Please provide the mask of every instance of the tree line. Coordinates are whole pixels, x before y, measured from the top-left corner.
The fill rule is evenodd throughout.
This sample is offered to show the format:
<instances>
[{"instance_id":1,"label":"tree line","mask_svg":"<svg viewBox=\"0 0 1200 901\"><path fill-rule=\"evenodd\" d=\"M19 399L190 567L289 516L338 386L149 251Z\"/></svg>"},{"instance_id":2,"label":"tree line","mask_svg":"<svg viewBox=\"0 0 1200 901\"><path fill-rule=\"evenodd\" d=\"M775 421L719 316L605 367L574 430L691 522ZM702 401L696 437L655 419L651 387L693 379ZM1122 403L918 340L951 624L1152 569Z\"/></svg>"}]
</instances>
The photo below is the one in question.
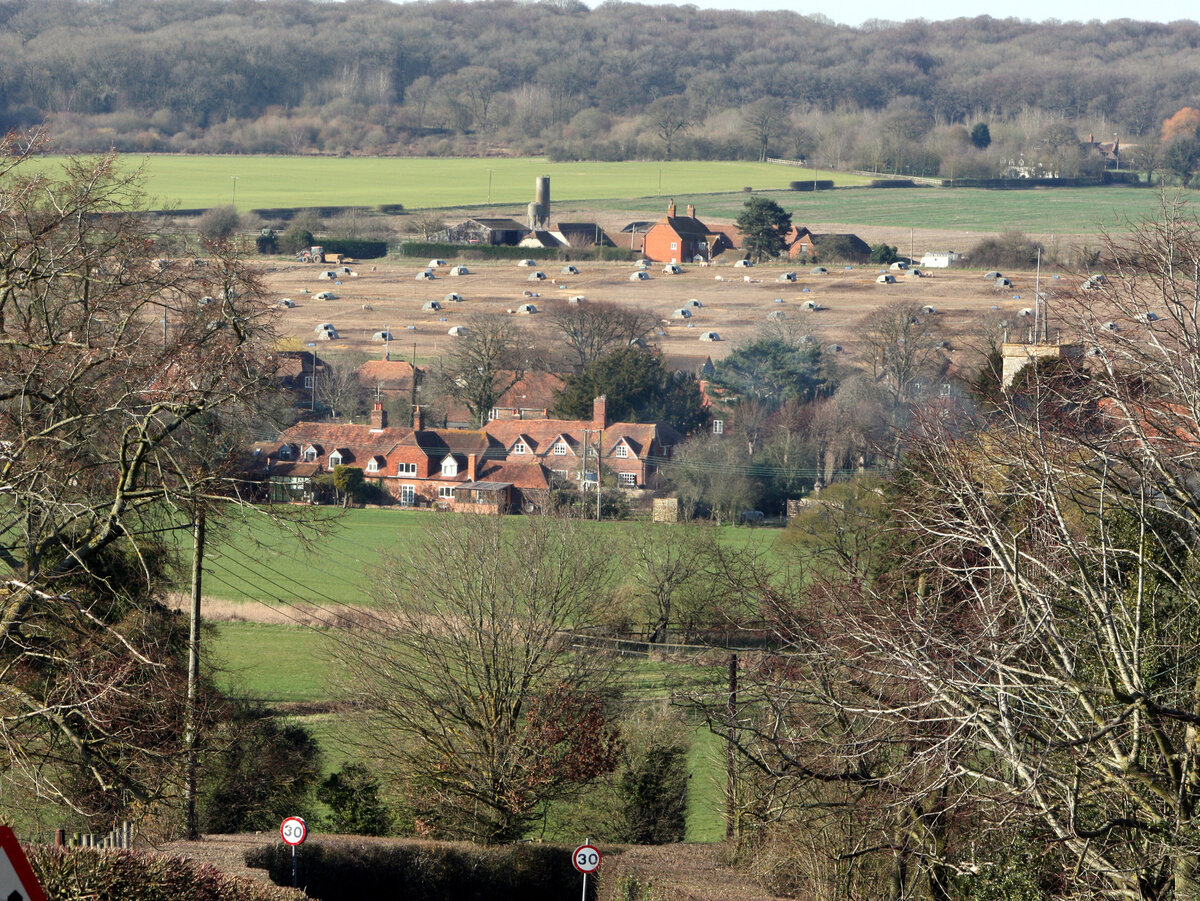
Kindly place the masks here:
<instances>
[{"instance_id":1,"label":"tree line","mask_svg":"<svg viewBox=\"0 0 1200 901\"><path fill-rule=\"evenodd\" d=\"M856 29L823 18L783 12L750 13L610 2L590 11L583 3L313 3L291 0L263 3L174 0L167 3L10 0L0 5L0 129L48 124L60 150L473 154L503 148L512 153L606 158L659 157L759 158L767 154L931 174L952 162L957 175L972 174L971 161L993 144L985 172L1041 143L1059 146L1046 130L1064 123L1097 140L1155 135L1164 119L1198 98L1192 53L1200 33L1197 23L1034 23L984 17L935 23L871 21ZM989 124L988 141L973 127Z\"/></svg>"}]
</instances>

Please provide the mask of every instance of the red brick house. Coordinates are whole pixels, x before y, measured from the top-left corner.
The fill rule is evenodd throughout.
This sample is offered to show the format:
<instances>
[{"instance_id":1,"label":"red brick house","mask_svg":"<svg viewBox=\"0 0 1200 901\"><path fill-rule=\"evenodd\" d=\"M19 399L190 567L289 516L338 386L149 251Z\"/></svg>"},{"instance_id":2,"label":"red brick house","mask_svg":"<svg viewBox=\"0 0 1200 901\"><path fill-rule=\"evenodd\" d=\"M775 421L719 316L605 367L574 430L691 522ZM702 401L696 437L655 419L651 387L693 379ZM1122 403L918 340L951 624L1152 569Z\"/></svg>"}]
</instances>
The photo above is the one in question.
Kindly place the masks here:
<instances>
[{"instance_id":1,"label":"red brick house","mask_svg":"<svg viewBox=\"0 0 1200 901\"><path fill-rule=\"evenodd\" d=\"M593 481L598 452L607 470L617 473L617 486L630 489L652 486L656 483L659 460L670 457L683 437L667 424L607 423L605 398L596 398L593 421L495 419L483 429L427 429L419 406L414 413L414 428L389 428L386 413L377 402L368 425L301 422L284 431L276 440L255 444L247 476L265 482L272 500L311 500L314 494L313 479L342 465L361 468L367 480L380 486L398 505L502 513L534 509L543 503L554 480Z\"/></svg>"},{"instance_id":2,"label":"red brick house","mask_svg":"<svg viewBox=\"0 0 1200 901\"><path fill-rule=\"evenodd\" d=\"M675 202L671 199L665 217L654 224L645 235L642 251L647 258L659 262L675 262L686 263L698 260L708 261L731 245L727 236L720 230L711 229L696 217L694 205L688 204L686 216L677 216Z\"/></svg>"}]
</instances>

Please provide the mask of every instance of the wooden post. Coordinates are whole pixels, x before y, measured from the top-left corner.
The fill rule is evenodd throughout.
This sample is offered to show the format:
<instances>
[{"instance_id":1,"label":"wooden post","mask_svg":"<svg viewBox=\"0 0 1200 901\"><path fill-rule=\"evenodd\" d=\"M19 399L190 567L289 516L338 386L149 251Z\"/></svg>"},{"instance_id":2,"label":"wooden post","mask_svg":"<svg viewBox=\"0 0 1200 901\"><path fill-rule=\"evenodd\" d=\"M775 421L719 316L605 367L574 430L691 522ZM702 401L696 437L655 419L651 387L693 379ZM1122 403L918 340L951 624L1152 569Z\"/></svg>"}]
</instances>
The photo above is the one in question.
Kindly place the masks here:
<instances>
[{"instance_id":1,"label":"wooden post","mask_svg":"<svg viewBox=\"0 0 1200 901\"><path fill-rule=\"evenodd\" d=\"M726 830L726 838L734 838L740 831L737 827L736 776L737 757L735 724L737 715L737 698L738 656L734 652L729 659L729 678L728 713L730 733L727 744Z\"/></svg>"},{"instance_id":2,"label":"wooden post","mask_svg":"<svg viewBox=\"0 0 1200 901\"><path fill-rule=\"evenodd\" d=\"M203 559L205 546L206 524L203 512L198 512L194 524L194 546L191 591L191 607L188 652L188 678L185 723L186 774L185 825L186 835L189 840L198 840L199 834L196 806L197 786L197 722L196 699L198 691L200 625L201 609Z\"/></svg>"}]
</instances>

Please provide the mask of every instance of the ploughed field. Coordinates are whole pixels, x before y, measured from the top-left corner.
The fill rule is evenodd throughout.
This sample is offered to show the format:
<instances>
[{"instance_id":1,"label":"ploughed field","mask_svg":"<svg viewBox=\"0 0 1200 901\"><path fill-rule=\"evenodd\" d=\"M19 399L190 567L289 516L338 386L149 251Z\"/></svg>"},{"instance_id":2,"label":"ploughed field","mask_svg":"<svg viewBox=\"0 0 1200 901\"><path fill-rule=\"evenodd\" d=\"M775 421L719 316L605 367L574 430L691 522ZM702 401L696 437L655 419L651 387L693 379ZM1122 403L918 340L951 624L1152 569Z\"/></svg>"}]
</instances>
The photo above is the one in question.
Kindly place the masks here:
<instances>
[{"instance_id":1,"label":"ploughed field","mask_svg":"<svg viewBox=\"0 0 1200 901\"><path fill-rule=\"evenodd\" d=\"M812 266L772 264L743 269L726 262L710 266L684 265L682 274L664 274L662 263L649 265L647 281L631 281L632 263L577 262L578 275L561 274L564 263L543 261L535 269L519 267L515 262L466 261L470 274L452 277L448 266L434 268L434 280L416 280L427 260L350 262L354 275L343 275L337 282L317 277L334 266L285 262L268 266L264 276L271 301L290 299L296 306L281 310L280 335L301 346L314 345L318 353L382 353L384 344L372 336L382 331L391 332L393 358L409 358L415 343L419 360L428 361L448 352L458 339L447 333L479 312L511 315L532 333L531 344L552 345L559 340L548 315L575 296L651 310L660 321L651 339L677 367L719 358L766 327L785 326L793 335L810 335L825 346L838 346L848 359L862 357L861 319L878 307L911 302L935 308L927 321L933 336L947 340L952 357L964 351L966 342L979 334L979 320L1002 318L1012 321L1014 337L1022 333L1020 311L1033 306L1036 274L1005 272L1013 287L999 288L979 270L924 270L926 278L894 271L895 284L875 283L885 266L829 267L826 274L811 274ZM1082 280L1080 276L1042 272L1040 289L1050 295L1073 292ZM330 322L340 337L334 341L318 340L317 328ZM692 299L701 302L685 320L672 317ZM516 311L524 304L532 304L538 312L524 315ZM777 281L785 272L796 272L796 282ZM545 272L546 280L530 281L531 272ZM720 341L701 341L701 336L714 331ZM428 301L438 301L441 310L423 310ZM335 299L317 300L320 292L333 292ZM461 295L462 301L445 300L450 293Z\"/></svg>"}]
</instances>

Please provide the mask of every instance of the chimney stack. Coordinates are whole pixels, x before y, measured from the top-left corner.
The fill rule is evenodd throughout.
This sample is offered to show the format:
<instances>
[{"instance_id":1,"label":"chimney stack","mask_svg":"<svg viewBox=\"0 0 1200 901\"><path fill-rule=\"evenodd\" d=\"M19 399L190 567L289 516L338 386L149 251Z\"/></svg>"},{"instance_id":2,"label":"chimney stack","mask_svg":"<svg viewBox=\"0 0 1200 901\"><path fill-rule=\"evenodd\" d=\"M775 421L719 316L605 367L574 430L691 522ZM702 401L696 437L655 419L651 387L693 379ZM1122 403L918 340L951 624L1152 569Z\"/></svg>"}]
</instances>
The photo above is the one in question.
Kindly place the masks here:
<instances>
[{"instance_id":1,"label":"chimney stack","mask_svg":"<svg viewBox=\"0 0 1200 901\"><path fill-rule=\"evenodd\" d=\"M695 218L695 206L692 204L688 204L686 210L687 208L687 216L690 218Z\"/></svg>"},{"instance_id":2,"label":"chimney stack","mask_svg":"<svg viewBox=\"0 0 1200 901\"><path fill-rule=\"evenodd\" d=\"M468 481L472 482L476 481L477 475L477 454L469 454L467 458L468 465L467 472Z\"/></svg>"},{"instance_id":3,"label":"chimney stack","mask_svg":"<svg viewBox=\"0 0 1200 901\"><path fill-rule=\"evenodd\" d=\"M596 429L603 429L607 427L607 406L606 395L602 395L594 398L593 409L593 422L592 427Z\"/></svg>"},{"instance_id":4,"label":"chimney stack","mask_svg":"<svg viewBox=\"0 0 1200 901\"><path fill-rule=\"evenodd\" d=\"M415 405L413 412L413 430L420 431L424 429L424 413L420 405Z\"/></svg>"},{"instance_id":5,"label":"chimney stack","mask_svg":"<svg viewBox=\"0 0 1200 901\"><path fill-rule=\"evenodd\" d=\"M370 415L370 427L371 431L381 431L387 428L387 413L381 402L376 401L373 409Z\"/></svg>"},{"instance_id":6,"label":"chimney stack","mask_svg":"<svg viewBox=\"0 0 1200 901\"><path fill-rule=\"evenodd\" d=\"M667 217L676 217L676 206L673 197L669 202L667 210Z\"/></svg>"}]
</instances>

